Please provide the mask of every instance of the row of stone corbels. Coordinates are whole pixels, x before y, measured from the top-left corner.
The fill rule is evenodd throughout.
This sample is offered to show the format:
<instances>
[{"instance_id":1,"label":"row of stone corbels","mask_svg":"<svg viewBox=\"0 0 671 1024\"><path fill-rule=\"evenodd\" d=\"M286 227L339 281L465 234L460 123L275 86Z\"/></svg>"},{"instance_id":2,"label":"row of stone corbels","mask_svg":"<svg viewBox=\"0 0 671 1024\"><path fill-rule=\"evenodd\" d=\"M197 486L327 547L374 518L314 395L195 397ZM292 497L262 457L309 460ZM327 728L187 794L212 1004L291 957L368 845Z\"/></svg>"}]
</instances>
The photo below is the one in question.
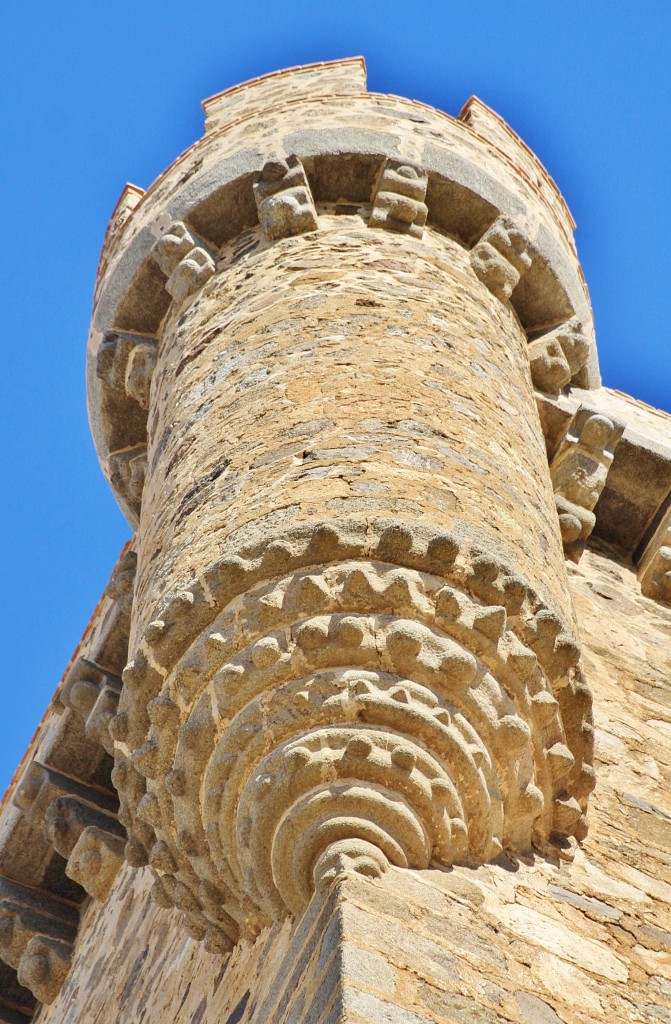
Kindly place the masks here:
<instances>
[{"instance_id":1,"label":"row of stone corbels","mask_svg":"<svg viewBox=\"0 0 671 1024\"><path fill-rule=\"evenodd\" d=\"M12 864L12 876L0 875L0 957L16 971L19 984L30 990L38 1002L49 1003L55 998L67 974L78 923L79 905L85 891L100 900L105 899L114 876L123 861L124 833L116 818L117 796L111 788L106 790L63 774L33 759L23 775L14 796L14 804L21 812L26 825L25 834L33 849L25 858L37 857L44 842L57 854L40 887L27 884L21 879L21 865ZM56 876L63 870L75 884L65 898ZM49 891L51 883L60 894Z\"/></svg>"},{"instance_id":2,"label":"row of stone corbels","mask_svg":"<svg viewBox=\"0 0 671 1024\"><path fill-rule=\"evenodd\" d=\"M44 894L0 875L0 956L4 962L15 970L18 984L29 991L38 1002L49 1003L56 997L69 970L72 946L78 928L78 909L73 905Z\"/></svg>"},{"instance_id":3,"label":"row of stone corbels","mask_svg":"<svg viewBox=\"0 0 671 1024\"><path fill-rule=\"evenodd\" d=\"M117 799L113 789L105 790L87 785L53 770L34 760L25 775L14 798L15 804L38 825L41 825L47 838L55 849L66 861L66 874L96 899L103 900L106 896L123 857L124 831L116 816Z\"/></svg>"},{"instance_id":4,"label":"row of stone corbels","mask_svg":"<svg viewBox=\"0 0 671 1024\"><path fill-rule=\"evenodd\" d=\"M25 771L14 796L14 804L22 813L28 827L28 835L35 836L37 845L45 840L62 860L65 875L95 899L104 901L122 861L126 834L116 817L117 797L112 788L104 789L64 774L34 759ZM0 957L16 969L19 983L29 989L40 1003L53 1002L67 974L78 921L78 904L26 885L17 880L0 878Z\"/></svg>"},{"instance_id":5,"label":"row of stone corbels","mask_svg":"<svg viewBox=\"0 0 671 1024\"><path fill-rule=\"evenodd\" d=\"M68 971L78 920L78 904L86 893L98 901L105 900L122 862L126 833L117 816L118 799L111 782L105 755L93 753L101 746L108 756L114 753L108 725L117 712L121 685L120 673L126 660L136 556L131 550L121 558L105 591L104 612L89 659L80 656L72 665L59 692L59 702L54 709L61 719L52 746L45 750L43 762L34 758L23 773L12 800L22 815L24 835L31 837L35 851L43 846L57 855L47 877L62 871L71 881L69 898L64 898L62 884L56 892L34 887L35 879L22 870L15 856L10 863L0 850L0 956L16 970L18 982L31 991L40 1003L54 1000ZM92 658L104 662L104 669Z\"/></svg>"},{"instance_id":6,"label":"row of stone corbels","mask_svg":"<svg viewBox=\"0 0 671 1024\"><path fill-rule=\"evenodd\" d=\"M114 752L114 744L109 732L109 724L117 711L122 682L120 677L127 661L133 594L137 563L136 551L131 549L123 551L103 595L103 601L109 604L91 650L77 658L70 668L59 691L59 700L62 705L75 711L82 720L87 738L101 745L111 757Z\"/></svg>"},{"instance_id":7,"label":"row of stone corbels","mask_svg":"<svg viewBox=\"0 0 671 1024\"><path fill-rule=\"evenodd\" d=\"M306 173L297 157L267 160L253 187L260 223L266 237L272 241L318 230L318 217ZM421 167L407 161L387 159L382 165L374 190L368 225L421 237L429 214L426 199L428 175ZM533 245L522 228L509 218L501 216L491 225L471 251L471 264L478 277L501 301L508 302L526 270L531 266ZM193 298L214 273L216 253L182 221L173 222L152 247L152 255L165 277L165 288L177 309ZM112 392L124 394L147 412L151 379L156 362L157 338L112 332L105 338L97 354L97 375ZM587 362L591 344L580 323L575 318L529 342L529 355L532 378L536 389L553 395L569 384ZM138 518L146 470L146 443L124 445L109 454L111 484L125 495L132 513Z\"/></svg>"}]
</instances>

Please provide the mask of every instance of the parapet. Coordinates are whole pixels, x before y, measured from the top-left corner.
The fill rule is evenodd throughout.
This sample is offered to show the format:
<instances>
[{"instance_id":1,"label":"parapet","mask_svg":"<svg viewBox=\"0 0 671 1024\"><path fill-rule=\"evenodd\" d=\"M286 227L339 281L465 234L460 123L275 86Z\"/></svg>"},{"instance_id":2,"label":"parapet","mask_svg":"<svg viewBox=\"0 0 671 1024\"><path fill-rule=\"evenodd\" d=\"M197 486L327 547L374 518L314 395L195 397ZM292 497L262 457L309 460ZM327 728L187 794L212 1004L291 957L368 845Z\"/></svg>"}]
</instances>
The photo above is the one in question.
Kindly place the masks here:
<instances>
[{"instance_id":1,"label":"parapet","mask_svg":"<svg viewBox=\"0 0 671 1024\"><path fill-rule=\"evenodd\" d=\"M330 96L366 93L366 66L363 56L348 59L318 63L285 69L250 80L223 91L203 101L202 105L206 115L205 132L214 131L265 110L280 108L293 101L312 99L319 95Z\"/></svg>"}]
</instances>

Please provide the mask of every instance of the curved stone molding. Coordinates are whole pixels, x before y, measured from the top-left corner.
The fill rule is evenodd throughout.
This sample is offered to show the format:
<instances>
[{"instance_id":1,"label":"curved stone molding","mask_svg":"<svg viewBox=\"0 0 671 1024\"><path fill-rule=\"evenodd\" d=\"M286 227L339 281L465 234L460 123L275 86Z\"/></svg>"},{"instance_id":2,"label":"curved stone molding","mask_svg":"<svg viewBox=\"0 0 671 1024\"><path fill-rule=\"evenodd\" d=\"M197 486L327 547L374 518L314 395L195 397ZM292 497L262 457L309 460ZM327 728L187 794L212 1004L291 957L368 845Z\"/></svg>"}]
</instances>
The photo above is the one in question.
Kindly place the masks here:
<instances>
[{"instance_id":1,"label":"curved stone molding","mask_svg":"<svg viewBox=\"0 0 671 1024\"><path fill-rule=\"evenodd\" d=\"M358 539L327 523L302 538L283 537L244 572L243 558L211 569L203 583L209 597L181 594L166 606L164 620L153 622L126 674L120 713L113 726L118 752L114 776L131 831L130 860L149 862L157 877L156 899L186 911L190 932L220 945L288 913L299 913L341 857L364 874L378 874L388 863L408 867L490 861L504 850L520 854L586 831L584 808L593 784L590 701L577 667L578 646L521 580L503 566L480 560L452 537L381 524ZM213 620L210 600L223 609Z\"/></svg>"},{"instance_id":2,"label":"curved stone molding","mask_svg":"<svg viewBox=\"0 0 671 1024\"><path fill-rule=\"evenodd\" d=\"M335 203L337 209L358 210L364 222L421 237L425 223L456 238L471 251L474 269L505 301L511 301L531 342L529 354L536 388L553 393L569 384L598 385L591 312L568 228L568 218L552 188L536 189L541 173L525 174L528 154L521 161L522 145L511 132L505 147L493 148L470 114L458 122L421 104L369 94L354 94L321 95L318 100L299 91L282 120L275 109L252 108L242 119L209 131L138 201L109 254L103 251L89 350L90 417L103 467L124 510L134 526L138 518L145 473L146 405L153 358L170 304L191 301L214 272L217 258L224 266L236 252L237 239L259 219L267 239L281 239L317 229L318 209ZM250 140L246 118L264 113L263 149L290 155L268 161ZM119 344L122 337L119 369L103 370L98 351ZM323 69L328 88L338 89L327 68ZM166 232L166 203L175 219ZM416 154L409 162L398 157L404 151ZM282 88L290 88L291 73L286 73Z\"/></svg>"}]
</instances>

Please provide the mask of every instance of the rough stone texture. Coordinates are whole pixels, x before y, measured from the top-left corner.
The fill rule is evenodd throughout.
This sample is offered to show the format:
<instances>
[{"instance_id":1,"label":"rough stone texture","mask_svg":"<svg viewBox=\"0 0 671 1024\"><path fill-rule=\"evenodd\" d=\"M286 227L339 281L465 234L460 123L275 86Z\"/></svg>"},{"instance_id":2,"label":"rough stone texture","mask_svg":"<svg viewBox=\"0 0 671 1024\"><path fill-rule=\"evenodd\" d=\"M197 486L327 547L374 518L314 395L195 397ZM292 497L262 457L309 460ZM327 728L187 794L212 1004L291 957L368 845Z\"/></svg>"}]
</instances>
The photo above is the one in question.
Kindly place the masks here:
<instances>
[{"instance_id":1,"label":"rough stone texture","mask_svg":"<svg viewBox=\"0 0 671 1024\"><path fill-rule=\"evenodd\" d=\"M587 391L577 388L569 388L555 400L547 395L537 395L540 416L550 459L556 453L579 409L624 424L624 431L617 446L602 492L594 509L595 520L594 534L638 562L668 507L668 497L671 492L671 437L668 414L650 407L632 397L607 388L598 388Z\"/></svg>"},{"instance_id":2,"label":"rough stone texture","mask_svg":"<svg viewBox=\"0 0 671 1024\"><path fill-rule=\"evenodd\" d=\"M669 418L599 386L591 313L573 241L573 222L552 180L508 125L474 98L456 120L412 102L367 94L361 60L282 71L207 100L206 134L145 193L126 187L103 245L89 345L89 408L101 463L138 536L123 558L0 811L0 1019L37 1018L44 1021L132 1019L266 1024L671 1021L668 745L669 544ZM596 724L601 779L587 823ZM598 697L596 723L584 669Z\"/></svg>"},{"instance_id":3,"label":"rough stone texture","mask_svg":"<svg viewBox=\"0 0 671 1024\"><path fill-rule=\"evenodd\" d=\"M120 672L127 658L130 599L134 569L134 554L125 550L76 653L0 806L0 955L6 966L6 974L0 973L0 1021L6 1004L8 1021L29 1019L10 1015L55 997L68 970L72 945L76 937L80 908L88 893L98 900L104 899L122 862L125 832L116 815L119 801L111 782L111 741L107 725L117 711L120 681L113 673Z\"/></svg>"},{"instance_id":4,"label":"rough stone texture","mask_svg":"<svg viewBox=\"0 0 671 1024\"><path fill-rule=\"evenodd\" d=\"M428 229L421 241L360 228L356 217L324 215L319 234L268 245L253 231L239 245L252 250L216 276L196 303L167 324L157 373L150 445L151 480L142 532L142 565L135 598L143 618L135 621L135 638L159 610L147 600L149 593L188 588L195 571L214 563L227 550L235 551L295 524L322 517L398 516L402 520L464 525L485 550L520 565L519 570L565 613L569 601L544 581L557 578L556 519L547 498L547 466L528 384L523 337L509 311L475 280L462 247ZM526 529L529 515L539 524L531 536ZM160 501L170 477L170 502ZM513 466L505 461L514 442Z\"/></svg>"},{"instance_id":5,"label":"rough stone texture","mask_svg":"<svg viewBox=\"0 0 671 1024\"><path fill-rule=\"evenodd\" d=\"M671 508L662 507L647 536L641 546L642 555L638 564L638 574L642 591L647 596L671 604ZM669 505L668 497L664 505Z\"/></svg>"},{"instance_id":6,"label":"rough stone texture","mask_svg":"<svg viewBox=\"0 0 671 1024\"><path fill-rule=\"evenodd\" d=\"M216 274L189 300L175 298L166 317L152 382L129 666L119 706L114 783L121 794L132 862L155 867L159 900L191 907L190 927L210 944L232 941L282 914L302 911L316 881L344 856L368 874L391 864L414 867L493 859L503 847L520 851L559 835L584 835L586 800L593 784L588 735L589 695L582 682L550 479L532 391L525 338L503 292L479 281L465 248L428 225L419 240L412 232L372 231L355 215L320 206L318 231L303 232L300 164L267 163L255 187L259 208L289 194L276 225L271 214L221 253ZM172 223L152 249L170 281L194 241L183 225ZM487 235L521 276L530 263L525 242L509 221L497 222ZM397 186L398 169L386 165L381 182Z\"/></svg>"},{"instance_id":7,"label":"rough stone texture","mask_svg":"<svg viewBox=\"0 0 671 1024\"><path fill-rule=\"evenodd\" d=\"M575 414L564 438L551 461L550 469L565 554L574 561L578 561L597 519L592 511L605 485L624 426L602 415L594 414L591 410L580 408Z\"/></svg>"},{"instance_id":8,"label":"rough stone texture","mask_svg":"<svg viewBox=\"0 0 671 1024\"><path fill-rule=\"evenodd\" d=\"M407 1024L543 1024L630 1021L653 1024L671 1019L671 849L669 665L670 611L640 596L634 572L607 553L588 550L572 573L571 585L596 705L596 763L598 784L592 798L590 834L571 860L504 861L472 870L389 871L376 882L348 874L319 910L312 907L298 934L288 923L265 930L254 943L244 939L227 959L211 954L184 934L177 911L165 911L148 902L150 872L123 870L104 908L92 903L83 915L73 967L57 1000L36 1016L40 1024L103 1023L125 1017L145 1024L210 1022L320 1024L327 1022L398 1021Z\"/></svg>"},{"instance_id":9,"label":"rough stone texture","mask_svg":"<svg viewBox=\"0 0 671 1024\"><path fill-rule=\"evenodd\" d=\"M348 61L267 76L211 100L215 125L148 190L106 241L100 267L89 347L90 417L103 467L125 511L135 524L142 481L142 448L146 440L146 417L132 389L117 387L98 375L99 351L120 334L157 340L174 291L150 254L172 220L181 222L203 242L203 256L229 244L256 225L259 214L253 186L265 164L298 160L304 170L302 224L314 217L310 194L317 205L329 203L375 225L383 214L378 201L396 203L396 214L384 213L384 223L419 231L425 220L459 240L466 251L486 234L484 245L505 262L503 235L514 238L516 284L509 282L510 299L531 342L550 333L555 341L557 325L570 323L581 344L570 344L565 354L573 383L593 388L599 381L589 303L576 257L569 215L546 171L511 130L495 114L473 99L458 120L418 103L364 92L361 61ZM416 184L378 188L381 177L399 167L420 169ZM503 234L492 224L506 225Z\"/></svg>"}]
</instances>

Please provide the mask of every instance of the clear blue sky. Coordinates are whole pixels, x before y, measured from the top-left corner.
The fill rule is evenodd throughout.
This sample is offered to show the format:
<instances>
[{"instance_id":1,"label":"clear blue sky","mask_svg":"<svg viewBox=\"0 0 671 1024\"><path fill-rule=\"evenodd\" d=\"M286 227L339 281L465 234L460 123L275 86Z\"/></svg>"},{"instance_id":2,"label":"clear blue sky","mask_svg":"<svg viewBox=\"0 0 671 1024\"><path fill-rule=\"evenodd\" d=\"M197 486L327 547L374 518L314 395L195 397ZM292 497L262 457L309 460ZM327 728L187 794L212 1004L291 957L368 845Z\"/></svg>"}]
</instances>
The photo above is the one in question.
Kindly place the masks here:
<instances>
[{"instance_id":1,"label":"clear blue sky","mask_svg":"<svg viewBox=\"0 0 671 1024\"><path fill-rule=\"evenodd\" d=\"M412 0L211 2L27 0L26 4L5 4L0 20L2 231L0 288L3 292L2 444L0 448L4 550L1 618L4 686L0 724L0 793L16 766L86 624L129 531L100 473L88 431L84 384L84 354L97 259L108 218L126 180L145 187L202 132L201 99L245 79L288 65L359 54L367 58L370 89L420 99L455 115L473 92L497 110L538 154L563 191L578 225L577 241L594 308L604 383L671 411L671 368L667 314L670 275L671 5L668 0Z\"/></svg>"}]
</instances>

